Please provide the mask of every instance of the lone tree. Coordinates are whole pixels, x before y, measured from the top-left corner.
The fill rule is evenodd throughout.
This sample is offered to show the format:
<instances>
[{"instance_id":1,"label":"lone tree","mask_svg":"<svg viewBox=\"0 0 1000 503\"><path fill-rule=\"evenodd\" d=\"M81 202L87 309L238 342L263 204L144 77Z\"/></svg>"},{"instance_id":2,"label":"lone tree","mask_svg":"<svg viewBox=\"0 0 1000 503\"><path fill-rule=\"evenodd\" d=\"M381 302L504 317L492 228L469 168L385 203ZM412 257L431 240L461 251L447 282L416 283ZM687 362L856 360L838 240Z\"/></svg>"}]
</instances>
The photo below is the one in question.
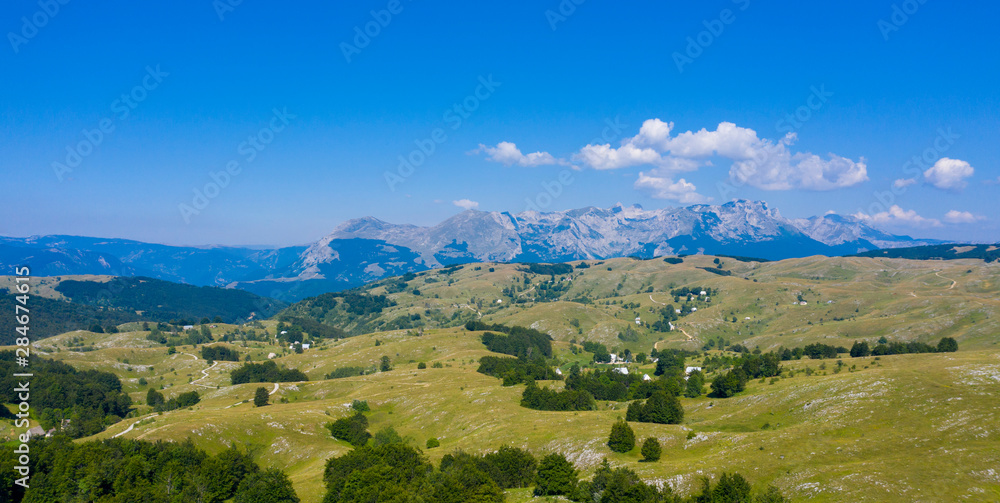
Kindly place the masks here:
<instances>
[{"instance_id":1,"label":"lone tree","mask_svg":"<svg viewBox=\"0 0 1000 503\"><path fill-rule=\"evenodd\" d=\"M633 431L629 425L624 420L618 420L612 427L608 443L608 445L613 452L626 453L632 450L635 445L635 436Z\"/></svg>"},{"instance_id":2,"label":"lone tree","mask_svg":"<svg viewBox=\"0 0 1000 503\"><path fill-rule=\"evenodd\" d=\"M269 404L269 395L265 387L258 387L255 392L254 401L255 407L260 407L265 406Z\"/></svg>"},{"instance_id":3,"label":"lone tree","mask_svg":"<svg viewBox=\"0 0 1000 503\"><path fill-rule=\"evenodd\" d=\"M653 437L648 437L643 443L641 449L641 453L643 457L643 461L650 462L654 462L660 460L662 449L657 439Z\"/></svg>"},{"instance_id":4,"label":"lone tree","mask_svg":"<svg viewBox=\"0 0 1000 503\"><path fill-rule=\"evenodd\" d=\"M387 372L392 370L390 358L387 356L382 356L380 363L380 371Z\"/></svg>"}]
</instances>

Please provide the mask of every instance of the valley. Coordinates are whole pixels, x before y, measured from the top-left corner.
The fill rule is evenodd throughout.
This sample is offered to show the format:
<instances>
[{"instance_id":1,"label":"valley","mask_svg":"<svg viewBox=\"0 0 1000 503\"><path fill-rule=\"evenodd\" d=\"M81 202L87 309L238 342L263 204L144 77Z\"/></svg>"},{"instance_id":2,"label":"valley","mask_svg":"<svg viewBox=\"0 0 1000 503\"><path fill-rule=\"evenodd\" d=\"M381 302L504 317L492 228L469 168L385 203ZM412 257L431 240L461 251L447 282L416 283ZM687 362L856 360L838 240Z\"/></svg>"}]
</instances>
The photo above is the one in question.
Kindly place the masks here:
<instances>
[{"instance_id":1,"label":"valley","mask_svg":"<svg viewBox=\"0 0 1000 503\"><path fill-rule=\"evenodd\" d=\"M994 501L1000 499L1000 479L997 474L1000 411L992 399L1000 389L1000 363L997 286L1000 264L975 260L917 261L899 259L811 257L764 263L701 255L684 257L680 263L625 258L571 263L552 269L521 264L475 263L387 278L355 290L304 300L266 320L240 324L215 323L205 327L213 341L192 346L170 336L167 344L151 340L138 324L124 324L116 335L74 331L35 341L35 356L116 374L135 405L134 413L87 440L118 438L177 441L189 438L208 453L216 454L233 445L252 453L259 464L285 471L303 502L320 502L326 491L322 477L326 460L350 452L349 443L332 438L326 424L351 414L352 400L367 401L370 432L389 426L436 464L455 450L481 454L509 444L536 454L561 453L588 479L606 457L612 466L626 466L650 483L667 485L682 496L698 491L700 477L738 471L755 485L773 485L792 501L888 501L904 494L908 501ZM642 463L637 450L617 454L606 446L610 426L625 413L627 402L597 400L595 410L561 412L533 410L519 405L524 385L503 386L501 380L477 372L480 357L493 355L465 324L474 320L535 328L552 336L553 357L546 361L567 375L575 364L588 370L606 368L580 347L584 342L601 344L617 355L684 349L700 356L686 358L686 366L705 366L705 357L740 356L720 346L767 352L818 344L850 348L855 341L935 344L945 336L959 341L959 352L787 360L779 377L748 380L745 390L730 398L679 397L685 413L682 424L631 423L637 438L657 437L664 450L660 462ZM208 361L198 356L205 345L227 347L254 362L270 361L305 374L309 381L231 385L229 374L244 362ZM345 338L302 337L312 345L298 354L273 338L303 319L343 329ZM168 398L196 390L201 397L196 405L157 413L144 403L149 388L159 389ZM377 369L387 356L392 370L328 379L340 367ZM671 305L682 310L672 331L656 331ZM617 365L653 377L656 365L648 360ZM546 500L531 497L531 489L508 489L506 501ZM270 394L270 406L254 407L254 390L263 385ZM15 429L4 419L0 432L8 440ZM543 381L538 384L561 390L564 381ZM722 367L706 375L707 382L725 371ZM441 446L424 449L428 439L437 439Z\"/></svg>"}]
</instances>

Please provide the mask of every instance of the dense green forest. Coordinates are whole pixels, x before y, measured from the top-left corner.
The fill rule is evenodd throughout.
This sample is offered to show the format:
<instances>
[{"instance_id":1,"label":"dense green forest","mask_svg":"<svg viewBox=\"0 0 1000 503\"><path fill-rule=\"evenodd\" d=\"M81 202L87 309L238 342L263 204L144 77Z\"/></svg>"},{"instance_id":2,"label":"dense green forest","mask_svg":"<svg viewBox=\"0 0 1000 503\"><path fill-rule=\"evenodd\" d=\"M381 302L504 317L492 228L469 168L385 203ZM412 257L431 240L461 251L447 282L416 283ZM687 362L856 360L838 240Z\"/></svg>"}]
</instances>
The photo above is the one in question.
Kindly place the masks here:
<instances>
[{"instance_id":1,"label":"dense green forest","mask_svg":"<svg viewBox=\"0 0 1000 503\"><path fill-rule=\"evenodd\" d=\"M231 323L247 319L253 314L258 318L267 318L287 306L283 302L258 296L242 290L213 287L200 287L142 277L119 277L107 282L66 280L59 283L55 289L75 303L128 311L143 311L143 319L155 321L188 321L191 325L203 318L220 317L223 322Z\"/></svg>"},{"instance_id":2,"label":"dense green forest","mask_svg":"<svg viewBox=\"0 0 1000 503\"><path fill-rule=\"evenodd\" d=\"M989 262L1000 261L1000 244L994 245L973 245L947 244L945 245L938 245L902 248L874 250L853 255L860 257L887 258L899 258L915 260L942 260L965 259L979 259Z\"/></svg>"},{"instance_id":3,"label":"dense green forest","mask_svg":"<svg viewBox=\"0 0 1000 503\"><path fill-rule=\"evenodd\" d=\"M141 317L132 311L107 310L97 307L33 296L28 301L27 308L31 311L29 336L34 340L45 338L75 330L87 330L96 325L106 328L149 318ZM15 317L11 316L0 316L0 345L12 345L17 334L14 329L18 327ZM15 296L11 294L4 294L1 302L6 312L14 313Z\"/></svg>"},{"instance_id":4,"label":"dense green forest","mask_svg":"<svg viewBox=\"0 0 1000 503\"><path fill-rule=\"evenodd\" d=\"M30 487L26 493L15 483L15 455L6 448L0 455L0 501L19 503L60 503L83 502L122 503L221 503L225 501L236 503L299 503L298 499L287 476L279 470L264 470L255 463L250 455L233 448L212 456L197 448L190 440L183 442L151 442L122 439L77 443L58 438L31 442Z\"/></svg>"},{"instance_id":5,"label":"dense green forest","mask_svg":"<svg viewBox=\"0 0 1000 503\"><path fill-rule=\"evenodd\" d=\"M34 375L30 380L30 402L35 417L46 430L56 428L73 439L100 433L107 426L117 422L127 415L132 405L131 399L123 392L119 378L111 373L93 370L80 371L62 362L32 356L31 371ZM13 374L24 370L16 364L16 354L12 351L2 351L0 355L0 394L4 403L19 403L19 381Z\"/></svg>"}]
</instances>

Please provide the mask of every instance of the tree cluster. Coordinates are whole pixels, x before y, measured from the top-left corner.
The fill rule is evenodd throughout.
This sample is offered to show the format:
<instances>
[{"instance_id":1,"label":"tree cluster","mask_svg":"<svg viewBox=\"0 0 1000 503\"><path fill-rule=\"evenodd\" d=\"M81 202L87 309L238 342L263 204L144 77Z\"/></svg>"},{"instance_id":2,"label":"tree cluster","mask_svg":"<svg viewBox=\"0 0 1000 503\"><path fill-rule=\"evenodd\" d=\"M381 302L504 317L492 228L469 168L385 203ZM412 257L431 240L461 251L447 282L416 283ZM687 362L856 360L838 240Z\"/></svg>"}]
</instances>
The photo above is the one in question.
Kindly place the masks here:
<instances>
[{"instance_id":1,"label":"tree cluster","mask_svg":"<svg viewBox=\"0 0 1000 503\"><path fill-rule=\"evenodd\" d=\"M544 360L539 358L530 361L525 358L512 358L488 356L480 357L477 372L502 379L504 387L524 383L530 380L561 380L562 376L558 375L552 367L546 364Z\"/></svg>"},{"instance_id":2,"label":"tree cluster","mask_svg":"<svg viewBox=\"0 0 1000 503\"><path fill-rule=\"evenodd\" d=\"M558 411L569 411L592 410L597 406L593 395L584 390L569 390L555 391L547 387L539 388L534 381L529 381L522 395L521 406L535 410Z\"/></svg>"},{"instance_id":3,"label":"tree cluster","mask_svg":"<svg viewBox=\"0 0 1000 503\"><path fill-rule=\"evenodd\" d=\"M678 398L663 391L656 391L644 402L634 401L629 404L625 421L665 424L680 424L684 416L684 410Z\"/></svg>"},{"instance_id":4,"label":"tree cluster","mask_svg":"<svg viewBox=\"0 0 1000 503\"><path fill-rule=\"evenodd\" d=\"M208 361L231 361L236 362L240 361L240 355L236 350L223 346L203 346L201 349L201 354L202 358Z\"/></svg>"},{"instance_id":5,"label":"tree cluster","mask_svg":"<svg viewBox=\"0 0 1000 503\"><path fill-rule=\"evenodd\" d=\"M552 338L547 334L534 329L517 326L507 326L499 324L488 324L478 321L471 321L465 324L465 328L470 331L488 331L480 337L484 345L491 351L529 359L537 357L552 358ZM502 332L501 334L493 333L492 331Z\"/></svg>"},{"instance_id":6,"label":"tree cluster","mask_svg":"<svg viewBox=\"0 0 1000 503\"><path fill-rule=\"evenodd\" d=\"M182 393L175 397L165 400L164 395L151 387L147 392L146 401L147 405L151 407L157 412L169 411L192 406L200 402L200 396L197 391L193 391Z\"/></svg>"},{"instance_id":7,"label":"tree cluster","mask_svg":"<svg viewBox=\"0 0 1000 503\"><path fill-rule=\"evenodd\" d=\"M290 382L308 381L307 376L297 369L293 369L279 368L275 362L269 360L261 363L247 363L231 372L231 382L233 385L249 383L267 383Z\"/></svg>"}]
</instances>

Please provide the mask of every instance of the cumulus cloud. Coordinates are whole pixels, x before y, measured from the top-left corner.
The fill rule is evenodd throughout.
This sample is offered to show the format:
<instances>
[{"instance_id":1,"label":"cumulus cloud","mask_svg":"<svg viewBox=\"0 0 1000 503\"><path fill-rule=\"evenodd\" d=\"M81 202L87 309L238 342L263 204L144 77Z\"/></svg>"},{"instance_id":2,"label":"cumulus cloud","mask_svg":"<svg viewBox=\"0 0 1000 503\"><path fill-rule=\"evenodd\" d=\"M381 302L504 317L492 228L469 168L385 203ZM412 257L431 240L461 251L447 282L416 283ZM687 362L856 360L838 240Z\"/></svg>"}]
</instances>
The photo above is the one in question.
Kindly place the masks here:
<instances>
[{"instance_id":1,"label":"cumulus cloud","mask_svg":"<svg viewBox=\"0 0 1000 503\"><path fill-rule=\"evenodd\" d=\"M926 218L921 216L914 210L904 210L899 205L894 205L887 211L870 215L860 212L852 216L869 223L876 225L903 226L919 228L938 227L942 225L940 221L936 219Z\"/></svg>"},{"instance_id":2,"label":"cumulus cloud","mask_svg":"<svg viewBox=\"0 0 1000 503\"><path fill-rule=\"evenodd\" d=\"M485 153L488 160L501 163L506 166L516 165L526 167L532 167L546 165L569 165L566 161L555 157L549 153L541 151L527 154L523 154L514 143L505 141L499 143L494 147L481 144L473 153Z\"/></svg>"},{"instance_id":3,"label":"cumulus cloud","mask_svg":"<svg viewBox=\"0 0 1000 503\"><path fill-rule=\"evenodd\" d=\"M975 170L968 162L957 159L942 157L931 168L924 172L925 180L935 187L945 190L960 190L965 188L968 184L966 179L974 175Z\"/></svg>"},{"instance_id":4,"label":"cumulus cloud","mask_svg":"<svg viewBox=\"0 0 1000 503\"><path fill-rule=\"evenodd\" d=\"M868 180L866 163L863 158L856 161L830 153L824 158L811 153L794 152L789 148L798 138L793 132L777 141L760 138L754 130L728 122L720 123L714 131L706 129L682 132L673 136L674 124L657 119L651 119L644 122L637 135L623 140L620 147L615 148L608 144L586 146L573 156L574 160L594 169L605 170L641 165L651 165L662 171L679 172L692 171L711 164L709 158L716 156L733 160L730 175L733 180L766 190L788 190L792 189L829 190L853 186Z\"/></svg>"},{"instance_id":5,"label":"cumulus cloud","mask_svg":"<svg viewBox=\"0 0 1000 503\"><path fill-rule=\"evenodd\" d=\"M479 207L479 203L468 199L461 199L452 201L455 206L462 208L466 210L475 209Z\"/></svg>"},{"instance_id":6,"label":"cumulus cloud","mask_svg":"<svg viewBox=\"0 0 1000 503\"><path fill-rule=\"evenodd\" d=\"M949 210L944 217L945 222L956 224L962 224L973 223L980 220L984 220L985 217L975 215L967 211Z\"/></svg>"},{"instance_id":7,"label":"cumulus cloud","mask_svg":"<svg viewBox=\"0 0 1000 503\"><path fill-rule=\"evenodd\" d=\"M638 178L633 186L638 189L649 189L653 198L672 200L684 204L699 204L708 202L712 199L697 193L697 189L695 185L682 178L675 182L670 176L659 176L655 173L648 174L640 172Z\"/></svg>"},{"instance_id":8,"label":"cumulus cloud","mask_svg":"<svg viewBox=\"0 0 1000 503\"><path fill-rule=\"evenodd\" d=\"M893 188L904 188L918 183L917 179L913 178L908 179L898 179L893 182Z\"/></svg>"}]
</instances>

